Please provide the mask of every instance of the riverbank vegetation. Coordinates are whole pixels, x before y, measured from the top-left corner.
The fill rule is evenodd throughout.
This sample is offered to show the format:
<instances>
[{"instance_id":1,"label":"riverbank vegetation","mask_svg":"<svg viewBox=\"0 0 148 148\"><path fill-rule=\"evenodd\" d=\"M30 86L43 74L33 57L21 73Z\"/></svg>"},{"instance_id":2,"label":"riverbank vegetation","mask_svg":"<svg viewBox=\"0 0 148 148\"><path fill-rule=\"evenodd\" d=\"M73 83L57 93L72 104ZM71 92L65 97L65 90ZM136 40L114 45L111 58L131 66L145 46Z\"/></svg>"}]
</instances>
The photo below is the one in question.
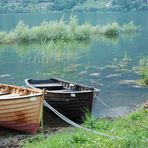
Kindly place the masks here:
<instances>
[{"instance_id":1,"label":"riverbank vegetation","mask_svg":"<svg viewBox=\"0 0 148 148\"><path fill-rule=\"evenodd\" d=\"M138 110L124 117L125 119L121 117L116 118L112 119L103 118L98 120L88 115L83 126L90 128L99 132L101 132L113 137L115 138L103 137L105 136L100 136L96 134L79 129L75 128L68 128L54 134L49 135L49 137L45 138L46 137L42 134L37 135L32 138L28 139L23 145L25 146L23 147L29 148L34 147L36 144L36 147L50 147L55 148L59 147L63 148L68 147L76 147L80 148L99 147L105 148L108 147L112 148L117 147L127 148L128 147L134 147L143 148L148 147L148 128L147 130L148 124L148 109L143 107ZM133 122L142 126L143 126L143 128L135 125L130 122Z\"/></svg>"},{"instance_id":2,"label":"riverbank vegetation","mask_svg":"<svg viewBox=\"0 0 148 148\"><path fill-rule=\"evenodd\" d=\"M144 57L142 58L141 58L139 62L138 71L141 77L141 79L136 82L141 85L148 86L148 57Z\"/></svg>"},{"instance_id":3,"label":"riverbank vegetation","mask_svg":"<svg viewBox=\"0 0 148 148\"><path fill-rule=\"evenodd\" d=\"M92 26L91 24L87 23L80 25L79 26L78 21L76 17L71 17L69 22L67 23L62 20L56 21L43 22L38 26L33 26L31 27L25 24L21 21L18 23L15 29L9 32L0 32L0 44L20 43L29 42L35 42L46 43L50 41L61 41L59 40L66 41L81 41L88 40L92 37L99 37L103 36L107 38L117 37L119 34L126 33L131 33L136 32L139 30L139 26L137 26L132 22L122 25L120 25L116 22L102 26L100 25Z\"/></svg>"}]
</instances>

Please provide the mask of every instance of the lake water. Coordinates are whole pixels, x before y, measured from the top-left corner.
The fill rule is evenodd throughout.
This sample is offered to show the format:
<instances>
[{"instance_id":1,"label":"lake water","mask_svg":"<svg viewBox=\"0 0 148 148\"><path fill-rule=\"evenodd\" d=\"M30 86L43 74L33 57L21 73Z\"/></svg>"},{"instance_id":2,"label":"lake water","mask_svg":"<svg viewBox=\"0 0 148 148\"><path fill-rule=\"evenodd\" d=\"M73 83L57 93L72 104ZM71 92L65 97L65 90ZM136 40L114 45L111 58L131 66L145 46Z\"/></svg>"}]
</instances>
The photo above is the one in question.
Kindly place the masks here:
<instances>
[{"instance_id":1,"label":"lake water","mask_svg":"<svg viewBox=\"0 0 148 148\"><path fill-rule=\"evenodd\" d=\"M37 78L42 79L52 77L57 77L93 86L100 89L99 97L110 106L119 115L128 112L137 105L147 100L148 100L148 88L140 88L119 84L121 80L138 79L140 76L132 71L133 67L137 66L141 57L148 56L148 15L144 12L120 12L113 13L107 12L105 13L69 13L64 14L60 13L38 14L14 14L0 15L0 30L3 31L13 30L20 19L21 21L31 26L40 24L43 21L58 20L63 17L65 21L69 20L70 15L77 15L80 24L88 22L94 25L99 24L103 25L104 24L110 23L115 21L121 24L127 23L132 20L137 25L141 25L141 31L138 33L130 36L124 35L120 35L118 39L111 40L107 39L92 39L90 42L71 45L72 47L56 50L52 49L48 51L39 45L34 44L18 45L11 45L7 46L3 45L0 46L0 82L25 86L24 79L29 78ZM106 116L113 115L109 109L108 109L97 100L96 99L93 109L93 114L98 117L101 116ZM121 66L126 55L132 60L125 65L126 71L121 71L124 70L119 68L119 62Z\"/></svg>"}]
</instances>

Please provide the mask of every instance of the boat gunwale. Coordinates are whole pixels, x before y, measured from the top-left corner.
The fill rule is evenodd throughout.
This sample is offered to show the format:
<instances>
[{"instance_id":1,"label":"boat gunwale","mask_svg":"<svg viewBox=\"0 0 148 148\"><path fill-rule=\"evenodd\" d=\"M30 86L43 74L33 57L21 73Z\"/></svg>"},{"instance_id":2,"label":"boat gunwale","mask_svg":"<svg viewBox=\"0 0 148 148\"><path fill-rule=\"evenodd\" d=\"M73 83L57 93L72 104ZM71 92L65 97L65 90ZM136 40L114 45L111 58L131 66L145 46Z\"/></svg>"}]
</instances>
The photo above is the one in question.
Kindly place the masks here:
<instances>
[{"instance_id":1,"label":"boat gunwale","mask_svg":"<svg viewBox=\"0 0 148 148\"><path fill-rule=\"evenodd\" d=\"M22 95L16 96L11 96L13 97L9 96L8 99L6 95L6 97L0 97L0 100L6 100L19 99L25 99L35 97L42 96L42 93L38 93L40 94L33 94L21 96Z\"/></svg>"},{"instance_id":2,"label":"boat gunwale","mask_svg":"<svg viewBox=\"0 0 148 148\"><path fill-rule=\"evenodd\" d=\"M33 94L23 95L19 95L18 93L18 96L14 96L8 95L10 96L5 95L1 95L0 98L0 100L5 100L20 99L25 99L35 97L42 96L43 94L43 90L37 89L33 90L35 89L26 88L26 87L17 86L6 84L0 83L0 87L1 85L4 86L9 86L13 88L20 89L24 89L25 90L26 89L32 92L33 92Z\"/></svg>"},{"instance_id":3,"label":"boat gunwale","mask_svg":"<svg viewBox=\"0 0 148 148\"><path fill-rule=\"evenodd\" d=\"M101 90L93 87L92 86L93 90L81 90L83 91L79 90L81 91L74 90L76 91L71 91L69 88L69 91L64 91L66 92L59 90L44 90L48 93L49 92L50 93L65 94L72 94L87 93L99 93L100 91ZM62 79L54 78L50 78L56 80L63 82L61 81L71 84L77 85L91 89L91 87L89 87L89 86L77 83L68 81L66 80L63 81ZM35 87L29 83L29 80L34 80L32 79L25 79L25 81L26 85L33 89L39 89Z\"/></svg>"}]
</instances>

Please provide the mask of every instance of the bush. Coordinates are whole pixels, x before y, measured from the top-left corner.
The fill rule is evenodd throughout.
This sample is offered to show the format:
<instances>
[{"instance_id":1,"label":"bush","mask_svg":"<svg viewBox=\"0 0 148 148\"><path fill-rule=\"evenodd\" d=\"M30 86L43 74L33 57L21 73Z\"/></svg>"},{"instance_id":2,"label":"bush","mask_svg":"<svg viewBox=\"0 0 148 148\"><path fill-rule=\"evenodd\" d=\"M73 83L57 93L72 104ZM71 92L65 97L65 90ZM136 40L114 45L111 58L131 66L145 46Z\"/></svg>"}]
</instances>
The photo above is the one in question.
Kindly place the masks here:
<instances>
[{"instance_id":1,"label":"bush","mask_svg":"<svg viewBox=\"0 0 148 148\"><path fill-rule=\"evenodd\" d=\"M107 36L114 36L118 35L119 31L119 27L118 23L114 22L114 23L101 27L103 28L101 29L103 34Z\"/></svg>"},{"instance_id":2,"label":"bush","mask_svg":"<svg viewBox=\"0 0 148 148\"><path fill-rule=\"evenodd\" d=\"M0 43L3 43L4 41L4 37L5 37L7 33L5 32L0 32Z\"/></svg>"},{"instance_id":3,"label":"bush","mask_svg":"<svg viewBox=\"0 0 148 148\"><path fill-rule=\"evenodd\" d=\"M37 26L30 27L26 25L21 21L19 22L14 30L8 33L5 33L1 32L0 39L0 43L11 43L16 42L20 43L25 42L36 41L41 43L45 43L49 41L62 41L62 40L66 41L75 40L79 41L86 40L90 39L93 36L100 36L112 39L117 37L119 34L124 32L128 33L132 33L138 30L139 28L132 22L129 23L122 26L119 26L119 24L115 22L111 24L108 24L104 26L96 25L98 26L93 26L88 23L82 24L84 25L79 25L76 17L71 17L69 23L65 23L63 20L57 21L43 22L41 25Z\"/></svg>"},{"instance_id":4,"label":"bush","mask_svg":"<svg viewBox=\"0 0 148 148\"><path fill-rule=\"evenodd\" d=\"M21 21L20 20L16 27L14 31L14 32L16 35L16 41L21 42L28 41L30 38L30 30L28 25L26 25Z\"/></svg>"},{"instance_id":5,"label":"bush","mask_svg":"<svg viewBox=\"0 0 148 148\"><path fill-rule=\"evenodd\" d=\"M137 31L140 30L140 26L136 26L133 22L134 21L130 21L129 23L122 25L124 26L120 29L125 33L132 33Z\"/></svg>"},{"instance_id":6,"label":"bush","mask_svg":"<svg viewBox=\"0 0 148 148\"><path fill-rule=\"evenodd\" d=\"M76 34L76 38L75 36L76 40L85 40L89 39L92 33L92 28L89 24L85 24L80 26L77 28Z\"/></svg>"}]
</instances>

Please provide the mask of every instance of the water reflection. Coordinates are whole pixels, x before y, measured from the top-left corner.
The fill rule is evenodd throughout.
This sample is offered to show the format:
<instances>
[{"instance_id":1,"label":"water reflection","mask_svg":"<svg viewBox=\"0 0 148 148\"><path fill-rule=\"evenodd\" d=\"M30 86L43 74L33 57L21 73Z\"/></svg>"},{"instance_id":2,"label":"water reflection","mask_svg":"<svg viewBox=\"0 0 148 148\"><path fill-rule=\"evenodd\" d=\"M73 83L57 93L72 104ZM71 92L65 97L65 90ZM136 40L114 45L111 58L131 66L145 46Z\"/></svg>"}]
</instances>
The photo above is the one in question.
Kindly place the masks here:
<instances>
[{"instance_id":1,"label":"water reflection","mask_svg":"<svg viewBox=\"0 0 148 148\"><path fill-rule=\"evenodd\" d=\"M73 61L79 59L81 54L83 54L89 51L89 47L90 47L89 41L77 42L76 41L68 42L61 41L54 43L56 42L52 41L46 44L32 43L7 45L1 45L0 48L0 55L6 52L6 50L13 49L13 53L14 51L16 53L20 63L37 64L39 63L44 64L55 63L65 61L70 62L68 61Z\"/></svg>"},{"instance_id":2,"label":"water reflection","mask_svg":"<svg viewBox=\"0 0 148 148\"><path fill-rule=\"evenodd\" d=\"M41 45L40 52L43 57L46 55L48 57L44 58L50 61L50 62L59 61L59 62L64 61L74 61L80 58L82 53L87 53L89 51L90 47L89 41L78 42L76 41L66 42L62 41L54 42L52 41L47 44L45 44Z\"/></svg>"},{"instance_id":3,"label":"water reflection","mask_svg":"<svg viewBox=\"0 0 148 148\"><path fill-rule=\"evenodd\" d=\"M129 41L133 41L134 39L140 35L140 33L133 32L135 33L125 33L121 35L121 38L125 39Z\"/></svg>"},{"instance_id":4,"label":"water reflection","mask_svg":"<svg viewBox=\"0 0 148 148\"><path fill-rule=\"evenodd\" d=\"M46 78L53 77L64 77L66 72L67 75L74 73L77 68L76 64L78 60L83 56L81 55L87 54L90 50L90 45L89 41L83 42L66 42L68 43L61 41L56 43L52 41L50 43L44 44L33 43L27 44L20 44L6 45L0 46L0 57L1 65L5 65L1 69L1 73L2 77L8 74L13 72L13 76L12 74L10 78L8 76L7 81L9 83L17 83L23 84L23 79L27 78L28 77ZM0 77L1 82L6 81L1 78Z\"/></svg>"}]
</instances>

